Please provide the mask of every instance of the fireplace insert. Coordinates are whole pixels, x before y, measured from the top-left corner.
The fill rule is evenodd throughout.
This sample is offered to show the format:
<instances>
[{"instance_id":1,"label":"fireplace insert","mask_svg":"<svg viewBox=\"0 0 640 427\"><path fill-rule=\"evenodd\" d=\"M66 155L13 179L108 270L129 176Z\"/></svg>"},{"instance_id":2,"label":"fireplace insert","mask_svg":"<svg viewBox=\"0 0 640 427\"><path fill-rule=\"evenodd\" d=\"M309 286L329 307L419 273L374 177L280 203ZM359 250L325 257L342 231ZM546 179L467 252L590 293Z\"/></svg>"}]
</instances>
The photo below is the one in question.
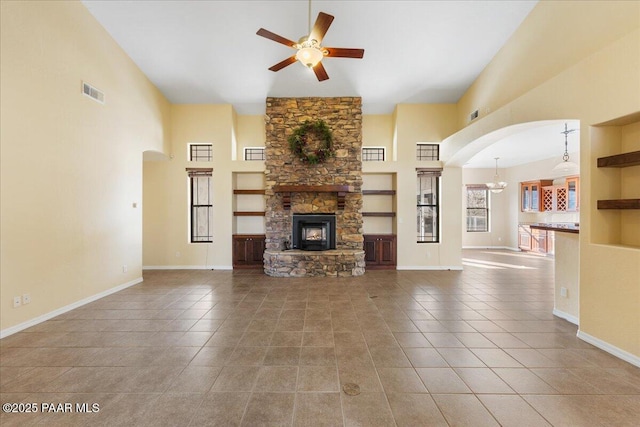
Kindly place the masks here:
<instances>
[{"instance_id":1,"label":"fireplace insert","mask_svg":"<svg viewBox=\"0 0 640 427\"><path fill-rule=\"evenodd\" d=\"M316 251L334 249L336 248L336 219L335 214L293 214L292 244L293 249Z\"/></svg>"}]
</instances>

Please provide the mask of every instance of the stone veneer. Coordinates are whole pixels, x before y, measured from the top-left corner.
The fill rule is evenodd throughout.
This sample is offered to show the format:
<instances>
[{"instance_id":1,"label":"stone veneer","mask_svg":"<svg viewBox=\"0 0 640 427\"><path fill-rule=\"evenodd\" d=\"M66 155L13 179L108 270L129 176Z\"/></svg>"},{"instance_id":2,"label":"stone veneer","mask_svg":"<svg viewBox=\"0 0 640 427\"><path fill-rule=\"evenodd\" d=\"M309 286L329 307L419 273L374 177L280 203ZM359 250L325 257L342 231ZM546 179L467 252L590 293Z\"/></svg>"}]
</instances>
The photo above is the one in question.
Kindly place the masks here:
<instances>
[{"instance_id":1,"label":"stone veneer","mask_svg":"<svg viewBox=\"0 0 640 427\"><path fill-rule=\"evenodd\" d=\"M364 273L363 231L361 208L362 204L362 165L361 161L362 125L361 97L318 98L271 98L266 99L266 146L265 150L266 166L266 203L265 226L266 232L265 273L276 276L360 275ZM336 213L336 251L282 251L291 239L293 213ZM335 156L318 165L309 165L294 157L289 147L288 138L306 119L312 122L323 120L332 131ZM354 190L346 195L344 210L338 210L336 193L310 192L291 192L291 210L284 210L281 194L273 190L278 185L349 185ZM312 138L306 145L311 150L321 142ZM325 257L337 257L330 260Z\"/></svg>"}]
</instances>

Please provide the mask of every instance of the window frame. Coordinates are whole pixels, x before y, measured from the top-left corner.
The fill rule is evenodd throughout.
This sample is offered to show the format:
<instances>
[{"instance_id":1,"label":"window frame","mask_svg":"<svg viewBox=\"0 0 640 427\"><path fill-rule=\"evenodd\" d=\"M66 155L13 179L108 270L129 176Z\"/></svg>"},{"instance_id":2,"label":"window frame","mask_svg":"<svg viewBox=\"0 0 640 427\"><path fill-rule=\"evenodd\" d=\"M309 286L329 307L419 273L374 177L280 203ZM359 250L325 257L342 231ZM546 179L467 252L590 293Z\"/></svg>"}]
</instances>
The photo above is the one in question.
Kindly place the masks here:
<instances>
[{"instance_id":1,"label":"window frame","mask_svg":"<svg viewBox=\"0 0 640 427\"><path fill-rule=\"evenodd\" d=\"M417 172L416 183L418 192L417 197L418 197L416 207L417 219L420 218L421 210L426 207L431 208L435 211L435 215L436 219L434 223L435 228L432 232L431 240L425 240L424 233L420 235L420 223L417 223L416 238L417 236L417 243L441 243L441 228L440 224L441 208L441 202L440 198L441 192L441 169L434 169L422 170L418 169ZM435 185L433 185L433 180L431 188L435 191L431 193L435 197L432 197L432 203L422 203L422 191L421 187L418 187L419 181L424 176L428 176L435 180Z\"/></svg>"},{"instance_id":2,"label":"window frame","mask_svg":"<svg viewBox=\"0 0 640 427\"><path fill-rule=\"evenodd\" d=\"M363 146L362 149L362 160L363 162L367 161L369 162L382 161L386 161L386 147L382 146ZM382 150L382 159L368 159L370 160L365 159L365 150Z\"/></svg>"},{"instance_id":3,"label":"window frame","mask_svg":"<svg viewBox=\"0 0 640 427\"><path fill-rule=\"evenodd\" d=\"M440 144L436 143L426 143L422 142L420 143L416 143L416 161L439 161L439 150ZM422 157L421 150L422 147L428 147L433 151L435 147L435 159L433 154L425 158Z\"/></svg>"},{"instance_id":4,"label":"window frame","mask_svg":"<svg viewBox=\"0 0 640 427\"><path fill-rule=\"evenodd\" d=\"M486 233L490 232L490 202L491 204L490 193L491 193L489 189L486 185L482 184L470 184L466 186L466 193L465 191L466 201L465 203L466 207L466 232L471 233ZM478 229L469 229L469 212L472 210L484 210L486 220L485 225L485 229L480 230ZM480 190L485 192L485 207L469 207L469 192L472 191L480 191Z\"/></svg>"},{"instance_id":5,"label":"window frame","mask_svg":"<svg viewBox=\"0 0 640 427\"><path fill-rule=\"evenodd\" d=\"M187 143L187 158L189 162L213 162L213 143ZM194 156L193 148L197 148L198 147L207 147L208 155L202 157L203 159L198 158L201 156Z\"/></svg>"},{"instance_id":6,"label":"window frame","mask_svg":"<svg viewBox=\"0 0 640 427\"><path fill-rule=\"evenodd\" d=\"M261 147L255 146L257 147L244 147L243 150L243 160L246 161L265 161L266 157L266 147ZM249 159L247 158L247 154L249 150L261 150L262 152L262 158L260 159Z\"/></svg>"},{"instance_id":7,"label":"window frame","mask_svg":"<svg viewBox=\"0 0 640 427\"><path fill-rule=\"evenodd\" d=\"M189 210L189 243L197 244L204 243L213 243L213 195L212 168L187 168L189 184L188 186L189 190L188 200ZM206 226L207 236L199 236L194 233L197 229L198 220L196 211L201 208L207 208L207 222ZM200 203L200 200L194 200L194 194L199 194L193 186L198 185L201 179L206 179L206 192L207 198L206 203ZM207 238L207 240L195 240L203 237Z\"/></svg>"}]
</instances>

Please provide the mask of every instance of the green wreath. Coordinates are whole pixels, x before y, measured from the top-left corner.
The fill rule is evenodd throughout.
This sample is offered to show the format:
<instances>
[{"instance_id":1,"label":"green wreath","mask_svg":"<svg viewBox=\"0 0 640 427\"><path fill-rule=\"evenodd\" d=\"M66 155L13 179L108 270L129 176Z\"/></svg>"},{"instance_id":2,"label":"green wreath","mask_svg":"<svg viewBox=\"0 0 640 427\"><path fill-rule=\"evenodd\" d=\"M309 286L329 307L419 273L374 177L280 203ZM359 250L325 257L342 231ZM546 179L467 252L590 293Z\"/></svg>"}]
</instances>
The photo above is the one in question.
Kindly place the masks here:
<instances>
[{"instance_id":1,"label":"green wreath","mask_svg":"<svg viewBox=\"0 0 640 427\"><path fill-rule=\"evenodd\" d=\"M293 133L288 139L290 148L294 154L303 162L309 164L316 164L324 162L328 158L334 155L332 143L333 139L331 131L324 121L320 120L315 122L311 122L307 120L299 128L295 129ZM321 141L320 147L314 151L308 152L305 148L309 134L315 134Z\"/></svg>"}]
</instances>

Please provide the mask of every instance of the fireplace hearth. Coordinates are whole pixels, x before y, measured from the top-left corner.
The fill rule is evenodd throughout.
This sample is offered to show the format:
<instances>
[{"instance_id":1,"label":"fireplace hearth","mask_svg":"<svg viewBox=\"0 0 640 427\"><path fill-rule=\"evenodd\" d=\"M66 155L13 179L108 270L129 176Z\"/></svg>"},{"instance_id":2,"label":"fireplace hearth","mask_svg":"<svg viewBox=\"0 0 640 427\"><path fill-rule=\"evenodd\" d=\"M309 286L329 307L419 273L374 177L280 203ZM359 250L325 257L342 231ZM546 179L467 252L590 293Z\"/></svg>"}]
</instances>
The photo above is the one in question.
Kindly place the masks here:
<instances>
[{"instance_id":1,"label":"fireplace hearth","mask_svg":"<svg viewBox=\"0 0 640 427\"><path fill-rule=\"evenodd\" d=\"M336 218L335 214L293 214L292 244L292 248L301 250L316 251L330 250L336 248Z\"/></svg>"}]
</instances>

